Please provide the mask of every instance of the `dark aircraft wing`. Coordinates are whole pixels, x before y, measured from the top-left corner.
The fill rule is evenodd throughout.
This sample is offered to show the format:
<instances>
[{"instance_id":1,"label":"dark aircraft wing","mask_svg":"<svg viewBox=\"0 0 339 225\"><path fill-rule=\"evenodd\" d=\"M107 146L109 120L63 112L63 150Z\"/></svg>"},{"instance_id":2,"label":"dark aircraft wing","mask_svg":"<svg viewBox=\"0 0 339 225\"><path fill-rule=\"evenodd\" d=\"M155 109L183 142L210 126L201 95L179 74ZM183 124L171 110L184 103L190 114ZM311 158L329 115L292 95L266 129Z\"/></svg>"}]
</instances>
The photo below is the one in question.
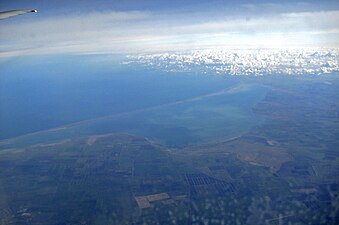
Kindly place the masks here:
<instances>
[{"instance_id":1,"label":"dark aircraft wing","mask_svg":"<svg viewBox=\"0 0 339 225\"><path fill-rule=\"evenodd\" d=\"M8 11L0 12L0 19L4 19L15 16L28 13L35 13L39 11L36 10L10 10L12 11Z\"/></svg>"}]
</instances>

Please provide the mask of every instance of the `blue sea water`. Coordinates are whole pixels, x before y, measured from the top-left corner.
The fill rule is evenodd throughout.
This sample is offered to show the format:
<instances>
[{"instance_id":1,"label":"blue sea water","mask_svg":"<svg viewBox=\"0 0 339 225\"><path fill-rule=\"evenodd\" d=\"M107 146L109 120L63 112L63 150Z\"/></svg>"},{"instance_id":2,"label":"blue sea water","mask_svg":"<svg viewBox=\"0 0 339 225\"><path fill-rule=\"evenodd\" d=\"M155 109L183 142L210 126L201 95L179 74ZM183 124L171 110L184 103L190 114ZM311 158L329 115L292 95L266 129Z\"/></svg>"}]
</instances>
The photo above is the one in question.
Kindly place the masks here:
<instances>
[{"instance_id":1,"label":"blue sea water","mask_svg":"<svg viewBox=\"0 0 339 225\"><path fill-rule=\"evenodd\" d=\"M266 88L260 85L248 83L241 78L221 77L196 73L185 73L167 72L135 65L127 65L121 64L123 58L119 56L47 56L43 57L23 57L1 63L0 102L1 106L0 115L0 140L8 140L0 142L0 148L20 147L40 143L53 142L64 139L90 135L117 132L143 136L165 145L173 147L182 147L193 144L206 142L219 139L229 139L240 135L262 122L262 118L252 112L252 107L265 96Z\"/></svg>"},{"instance_id":2,"label":"blue sea water","mask_svg":"<svg viewBox=\"0 0 339 225\"><path fill-rule=\"evenodd\" d=\"M0 62L0 139L5 139L48 129L80 121L123 112L127 112L173 102L218 91L233 85L237 81L215 77L205 76L197 74L176 74L153 70L134 65L130 66L120 64L122 56L26 56Z\"/></svg>"}]
</instances>

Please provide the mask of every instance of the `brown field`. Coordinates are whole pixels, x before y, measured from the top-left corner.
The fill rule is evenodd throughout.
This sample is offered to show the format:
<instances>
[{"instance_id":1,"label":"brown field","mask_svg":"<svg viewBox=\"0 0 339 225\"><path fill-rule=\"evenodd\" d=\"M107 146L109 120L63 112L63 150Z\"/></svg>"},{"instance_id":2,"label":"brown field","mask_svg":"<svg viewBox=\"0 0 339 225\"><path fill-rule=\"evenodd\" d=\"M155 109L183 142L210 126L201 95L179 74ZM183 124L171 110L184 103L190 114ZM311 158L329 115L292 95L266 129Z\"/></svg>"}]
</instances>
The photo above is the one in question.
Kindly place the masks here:
<instances>
[{"instance_id":1,"label":"brown field","mask_svg":"<svg viewBox=\"0 0 339 225\"><path fill-rule=\"evenodd\" d=\"M174 202L167 193L159 193L157 194L142 196L135 197L135 201L136 200L138 205L140 209L148 208L152 206L151 205L150 202L161 201L165 204L171 204L171 200L172 200L174 204ZM163 200L165 201L162 201Z\"/></svg>"},{"instance_id":2,"label":"brown field","mask_svg":"<svg viewBox=\"0 0 339 225\"><path fill-rule=\"evenodd\" d=\"M267 167L273 172L277 172L280 168L281 166L284 162L292 160L292 157L287 153L281 149L253 144L243 143L242 149L243 150L238 153L237 152L237 156L240 160L248 162L254 165L261 165Z\"/></svg>"},{"instance_id":3,"label":"brown field","mask_svg":"<svg viewBox=\"0 0 339 225\"><path fill-rule=\"evenodd\" d=\"M253 136L249 137L239 137L235 139L212 144L201 145L201 146L184 149L191 154L203 154L201 155L210 154L229 154L231 153L236 154L238 159L242 161L247 162L253 165L268 167L271 172L277 172L280 168L283 163L293 160L293 158L286 150L282 148L272 144L272 142L268 141L263 137L258 137Z\"/></svg>"},{"instance_id":4,"label":"brown field","mask_svg":"<svg viewBox=\"0 0 339 225\"><path fill-rule=\"evenodd\" d=\"M161 193L157 194L149 195L147 197L148 201L152 202L153 201L158 201L170 198L168 194L166 193Z\"/></svg>"},{"instance_id":5,"label":"brown field","mask_svg":"<svg viewBox=\"0 0 339 225\"><path fill-rule=\"evenodd\" d=\"M138 205L140 209L148 208L151 207L151 206L146 196L138 196L140 197L135 197L135 201L136 200Z\"/></svg>"}]
</instances>

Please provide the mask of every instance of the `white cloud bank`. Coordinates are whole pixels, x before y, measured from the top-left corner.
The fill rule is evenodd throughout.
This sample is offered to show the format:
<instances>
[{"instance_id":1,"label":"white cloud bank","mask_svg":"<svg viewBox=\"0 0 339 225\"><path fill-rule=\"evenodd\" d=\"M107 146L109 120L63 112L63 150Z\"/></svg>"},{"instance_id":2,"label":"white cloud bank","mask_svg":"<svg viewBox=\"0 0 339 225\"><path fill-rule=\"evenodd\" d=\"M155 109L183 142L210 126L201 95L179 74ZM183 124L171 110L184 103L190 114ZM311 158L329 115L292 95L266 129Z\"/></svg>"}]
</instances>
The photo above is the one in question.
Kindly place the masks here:
<instances>
[{"instance_id":1,"label":"white cloud bank","mask_svg":"<svg viewBox=\"0 0 339 225\"><path fill-rule=\"evenodd\" d=\"M166 71L175 72L195 72L218 75L252 75L256 76L271 75L310 75L333 74L339 72L339 50L327 49L306 49L299 48L295 49L231 49L221 49L217 50L213 49L174 53L146 54L128 56L124 64L132 64L137 63L147 67L156 68Z\"/></svg>"},{"instance_id":2,"label":"white cloud bank","mask_svg":"<svg viewBox=\"0 0 339 225\"><path fill-rule=\"evenodd\" d=\"M258 15L250 18L231 18L226 16L216 21L211 21L207 18L197 24L189 14L178 17L172 14L162 15L145 12L133 11L131 12L108 12L85 14L41 19L40 21L33 21L18 23L0 23L0 57L11 57L19 55L58 54L96 54L135 53L188 50L206 48L231 47L229 48L246 47L269 48L276 47L339 47L339 11L329 11L269 14L262 16Z\"/></svg>"}]
</instances>

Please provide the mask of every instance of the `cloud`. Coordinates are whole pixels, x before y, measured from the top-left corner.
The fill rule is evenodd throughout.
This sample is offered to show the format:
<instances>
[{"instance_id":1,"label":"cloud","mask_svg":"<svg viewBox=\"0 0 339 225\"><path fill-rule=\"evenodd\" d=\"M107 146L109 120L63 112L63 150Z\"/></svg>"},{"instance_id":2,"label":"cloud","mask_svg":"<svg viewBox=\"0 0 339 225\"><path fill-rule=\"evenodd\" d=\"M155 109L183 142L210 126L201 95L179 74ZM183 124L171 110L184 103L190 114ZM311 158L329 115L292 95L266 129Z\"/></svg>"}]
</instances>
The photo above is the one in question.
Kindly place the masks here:
<instances>
[{"instance_id":1,"label":"cloud","mask_svg":"<svg viewBox=\"0 0 339 225\"><path fill-rule=\"evenodd\" d=\"M128 56L124 63L129 64L137 63L148 67L161 69L166 71L185 72L193 71L201 73L225 75L262 75L283 74L298 75L330 74L339 72L339 61L338 63L339 50L311 49L292 48L288 49L231 49L219 49L218 50L212 49L175 53L153 54L145 54Z\"/></svg>"},{"instance_id":2,"label":"cloud","mask_svg":"<svg viewBox=\"0 0 339 225\"><path fill-rule=\"evenodd\" d=\"M55 39L61 40L65 39L68 40L72 39L74 35L86 36L92 33L98 34L97 32L111 31L115 30L117 34L123 29L122 25L148 18L149 14L145 12L106 12L102 13L81 14L74 16L68 16L43 19L39 21L26 23L6 25L1 26L0 35L2 40L13 40L13 38L19 40L30 40Z\"/></svg>"},{"instance_id":3,"label":"cloud","mask_svg":"<svg viewBox=\"0 0 339 225\"><path fill-rule=\"evenodd\" d=\"M288 13L265 16L264 17L250 18L235 19L222 21L212 22L197 24L190 26L183 26L181 30L188 32L210 32L221 31L221 30L229 32L274 32L278 31L287 32L296 32L313 30L317 29L322 30L334 29L339 28L339 11L327 11L325 12L319 12L297 13Z\"/></svg>"},{"instance_id":4,"label":"cloud","mask_svg":"<svg viewBox=\"0 0 339 225\"><path fill-rule=\"evenodd\" d=\"M60 54L64 53L75 54L116 53L134 53L158 51L181 50L223 46L258 46L263 47L299 45L305 46L310 45L314 47L330 45L338 48L339 11L329 11L286 13L259 15L248 18L231 18L226 16L222 19L214 20L206 18L198 23L189 15L159 14L141 11L130 11L128 12L106 12L47 18L33 22L14 23L0 24L0 34L1 50L0 57L9 57L18 55L51 54Z\"/></svg>"}]
</instances>

